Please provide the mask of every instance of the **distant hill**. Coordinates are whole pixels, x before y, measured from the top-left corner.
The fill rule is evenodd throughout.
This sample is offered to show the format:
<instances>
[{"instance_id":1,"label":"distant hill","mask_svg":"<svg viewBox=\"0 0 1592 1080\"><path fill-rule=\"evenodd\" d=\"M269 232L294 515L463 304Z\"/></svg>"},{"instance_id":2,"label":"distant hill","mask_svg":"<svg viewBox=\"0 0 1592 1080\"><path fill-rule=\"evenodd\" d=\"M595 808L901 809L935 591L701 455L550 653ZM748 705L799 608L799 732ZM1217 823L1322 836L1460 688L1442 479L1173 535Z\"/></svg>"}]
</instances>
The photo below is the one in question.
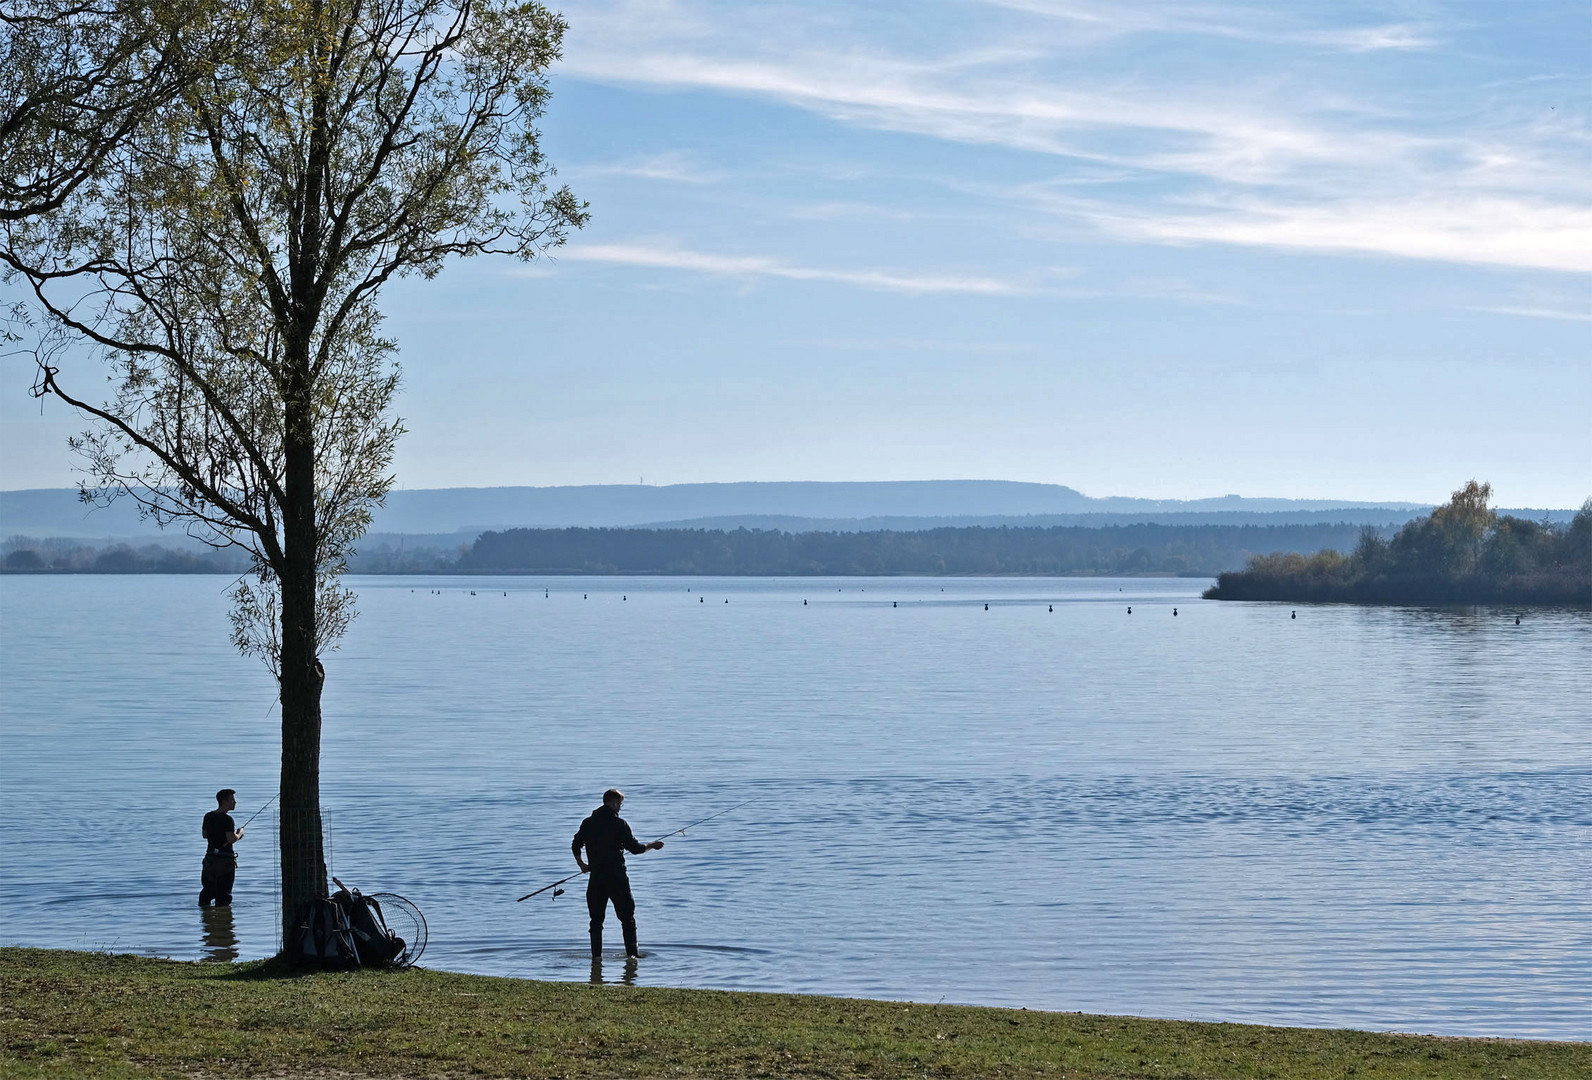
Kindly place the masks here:
<instances>
[{"instance_id":1,"label":"distant hill","mask_svg":"<svg viewBox=\"0 0 1592 1080\"><path fill-rule=\"evenodd\" d=\"M1089 497L1062 485L969 480L882 482L761 482L656 486L624 485L542 488L441 489L393 492L375 527L389 532L445 531L448 526L459 529L653 526L661 522L785 517L835 522L875 518L1016 518L1036 515L1127 514L1227 511L1260 512L1334 509L1375 504L1304 500L1223 498L1187 501ZM1420 504L1400 504L1388 508L1420 511Z\"/></svg>"},{"instance_id":2,"label":"distant hill","mask_svg":"<svg viewBox=\"0 0 1592 1080\"><path fill-rule=\"evenodd\" d=\"M1092 498L1062 485L972 480L881 482L759 482L657 486L627 485L422 489L394 491L372 525L375 532L401 535L469 533L514 528L677 526L720 528L755 527L799 531L847 531L985 525L1113 525L1146 522L1204 524L1303 524L1326 521L1393 525L1431 507L1420 504L1226 497L1194 500L1155 500L1118 497ZM70 488L0 492L0 536L22 535L79 538L135 538L162 535L149 522L141 521L131 500L123 499L106 508L84 507ZM1200 517L1169 520L1190 513Z\"/></svg>"},{"instance_id":3,"label":"distant hill","mask_svg":"<svg viewBox=\"0 0 1592 1080\"><path fill-rule=\"evenodd\" d=\"M721 530L746 529L792 533L897 531L912 532L946 528L1045 528L1064 527L1105 528L1142 524L1175 526L1242 525L1278 526L1287 525L1372 525L1382 528L1393 528L1419 515L1421 511L1366 507L1353 507L1344 509L1258 512L1252 511L1101 513L934 517L809 518L784 515L739 515L647 523L626 528Z\"/></svg>"}]
</instances>

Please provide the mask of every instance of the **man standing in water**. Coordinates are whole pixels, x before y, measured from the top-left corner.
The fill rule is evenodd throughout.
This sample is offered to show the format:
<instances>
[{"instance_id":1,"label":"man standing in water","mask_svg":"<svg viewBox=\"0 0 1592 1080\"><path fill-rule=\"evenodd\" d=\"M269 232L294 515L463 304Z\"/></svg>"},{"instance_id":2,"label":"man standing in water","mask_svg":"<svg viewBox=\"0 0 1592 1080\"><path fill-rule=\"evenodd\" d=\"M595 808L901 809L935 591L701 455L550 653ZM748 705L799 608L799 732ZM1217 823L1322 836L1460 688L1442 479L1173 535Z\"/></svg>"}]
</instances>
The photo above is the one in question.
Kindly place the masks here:
<instances>
[{"instance_id":1,"label":"man standing in water","mask_svg":"<svg viewBox=\"0 0 1592 1080\"><path fill-rule=\"evenodd\" d=\"M586 897L590 918L591 953L594 959L601 959L603 930L607 906L611 900L623 931L627 957L638 958L637 931L634 917L635 905L627 875L624 851L639 855L648 850L660 849L665 845L661 839L644 845L637 841L629 825L618 815L625 795L612 787L603 794L603 805L583 821L572 842L572 852L581 871L590 873ZM582 847L587 857L582 859Z\"/></svg>"},{"instance_id":2,"label":"man standing in water","mask_svg":"<svg viewBox=\"0 0 1592 1080\"><path fill-rule=\"evenodd\" d=\"M203 820L202 833L207 842L207 851L202 864L202 889L199 899L199 906L204 907L213 899L218 907L230 905L236 870L236 858L232 845L243 837L243 829L236 828L230 813L236 806L234 789L222 789L216 793L218 808L206 814Z\"/></svg>"}]
</instances>

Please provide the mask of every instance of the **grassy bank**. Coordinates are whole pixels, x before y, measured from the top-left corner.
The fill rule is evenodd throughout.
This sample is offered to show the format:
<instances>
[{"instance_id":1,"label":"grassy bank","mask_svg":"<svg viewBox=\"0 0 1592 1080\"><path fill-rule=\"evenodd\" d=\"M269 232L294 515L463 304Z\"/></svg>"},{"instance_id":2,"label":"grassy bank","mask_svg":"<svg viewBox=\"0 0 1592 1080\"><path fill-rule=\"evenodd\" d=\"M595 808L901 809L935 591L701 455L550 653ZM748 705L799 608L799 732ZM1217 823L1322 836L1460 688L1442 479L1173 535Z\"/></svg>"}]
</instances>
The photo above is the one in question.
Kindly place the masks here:
<instances>
[{"instance_id":1,"label":"grassy bank","mask_svg":"<svg viewBox=\"0 0 1592 1080\"><path fill-rule=\"evenodd\" d=\"M6 1077L244 1076L373 1077L1005 1077L1482 1078L1518 1079L1592 1077L1592 1044L1449 1039L777 995L548 983L432 972L285 975L268 963L194 964L77 952L3 948L0 952L0 1074Z\"/></svg>"}]
</instances>

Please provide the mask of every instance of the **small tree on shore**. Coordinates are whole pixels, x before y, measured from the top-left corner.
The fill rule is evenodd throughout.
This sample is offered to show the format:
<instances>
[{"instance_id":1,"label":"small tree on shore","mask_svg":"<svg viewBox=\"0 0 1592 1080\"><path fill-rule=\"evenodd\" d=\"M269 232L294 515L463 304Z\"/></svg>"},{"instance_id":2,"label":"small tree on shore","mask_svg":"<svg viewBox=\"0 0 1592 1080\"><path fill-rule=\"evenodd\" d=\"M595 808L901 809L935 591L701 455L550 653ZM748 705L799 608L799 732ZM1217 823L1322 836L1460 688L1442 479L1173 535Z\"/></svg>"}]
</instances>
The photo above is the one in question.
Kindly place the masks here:
<instances>
[{"instance_id":1,"label":"small tree on shore","mask_svg":"<svg viewBox=\"0 0 1592 1080\"><path fill-rule=\"evenodd\" d=\"M282 693L281 831L283 919L326 889L320 811L322 659L353 616L352 596L337 583L347 554L391 486L390 463L401 425L390 413L398 382L394 343L381 335L377 293L394 276L436 274L449 257L496 253L530 259L585 222L586 208L565 188L556 189L534 125L549 99L545 72L558 57L564 21L536 3L511 0L220 0L203 8L139 5L136 49L116 62L129 78L160 72L162 94L147 95L133 112L110 110L86 157L45 198L5 189L1 262L31 298L23 329L37 362L36 394L56 396L93 420L73 445L86 463L85 499L130 494L162 526L177 525L216 547L239 546L250 552L256 572L234 591L233 641L271 666ZM101 399L62 373L69 358L86 352L110 370L111 392ZM86 7L62 10L67 23L101 17ZM27 157L9 132L0 159Z\"/></svg>"}]
</instances>

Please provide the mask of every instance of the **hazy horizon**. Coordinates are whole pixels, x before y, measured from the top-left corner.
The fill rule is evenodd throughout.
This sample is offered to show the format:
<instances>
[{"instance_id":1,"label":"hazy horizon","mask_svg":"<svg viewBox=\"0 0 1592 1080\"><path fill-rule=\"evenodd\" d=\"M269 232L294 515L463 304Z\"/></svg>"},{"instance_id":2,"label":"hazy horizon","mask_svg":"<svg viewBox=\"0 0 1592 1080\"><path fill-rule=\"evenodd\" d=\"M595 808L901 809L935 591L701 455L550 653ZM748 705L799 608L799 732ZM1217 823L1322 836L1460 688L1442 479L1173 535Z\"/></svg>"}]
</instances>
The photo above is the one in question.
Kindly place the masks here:
<instances>
[{"instance_id":1,"label":"hazy horizon","mask_svg":"<svg viewBox=\"0 0 1592 1080\"><path fill-rule=\"evenodd\" d=\"M505 489L552 490L579 488L636 488L655 489L765 485L894 485L925 484L1006 484L1065 489L1091 501L1121 501L1200 504L1232 500L1321 504L1324 508L1347 507L1424 507L1437 505L1447 500L1451 493L1469 479L1489 482L1485 476L1467 476L1428 498L1405 495L1368 497L1324 495L1305 493L1215 491L1195 494L1147 494L1132 492L1091 493L1076 485L1057 481L1038 481L993 477L953 476L918 477L842 479L813 478L676 480L665 482L647 482L640 476L635 483L622 480L599 483L545 484L518 482L424 485L403 483L401 476L391 492L482 491ZM1499 506L1575 509L1592 494L1592 482L1588 482L1588 494L1574 495L1561 502L1535 504L1501 495L1495 483L1492 505ZM16 484L0 482L0 493L8 494L41 491L77 491L77 480L69 478L68 482L48 484Z\"/></svg>"},{"instance_id":2,"label":"hazy horizon","mask_svg":"<svg viewBox=\"0 0 1592 1080\"><path fill-rule=\"evenodd\" d=\"M925 481L917 482L782 482L723 484L468 487L394 490L376 513L369 534L419 537L518 528L752 528L785 531L905 531L962 526L1099 527L1158 521L1164 524L1253 524L1352 523L1392 527L1424 512L1430 504L1357 500L1299 500L1230 496L1188 501L1086 496L1070 487L995 481ZM134 499L119 499L104 507L85 507L70 488L0 491L0 532L7 536L120 538L170 536L139 517ZM1574 507L1517 507L1494 503L1529 517L1549 514L1565 519Z\"/></svg>"}]
</instances>

